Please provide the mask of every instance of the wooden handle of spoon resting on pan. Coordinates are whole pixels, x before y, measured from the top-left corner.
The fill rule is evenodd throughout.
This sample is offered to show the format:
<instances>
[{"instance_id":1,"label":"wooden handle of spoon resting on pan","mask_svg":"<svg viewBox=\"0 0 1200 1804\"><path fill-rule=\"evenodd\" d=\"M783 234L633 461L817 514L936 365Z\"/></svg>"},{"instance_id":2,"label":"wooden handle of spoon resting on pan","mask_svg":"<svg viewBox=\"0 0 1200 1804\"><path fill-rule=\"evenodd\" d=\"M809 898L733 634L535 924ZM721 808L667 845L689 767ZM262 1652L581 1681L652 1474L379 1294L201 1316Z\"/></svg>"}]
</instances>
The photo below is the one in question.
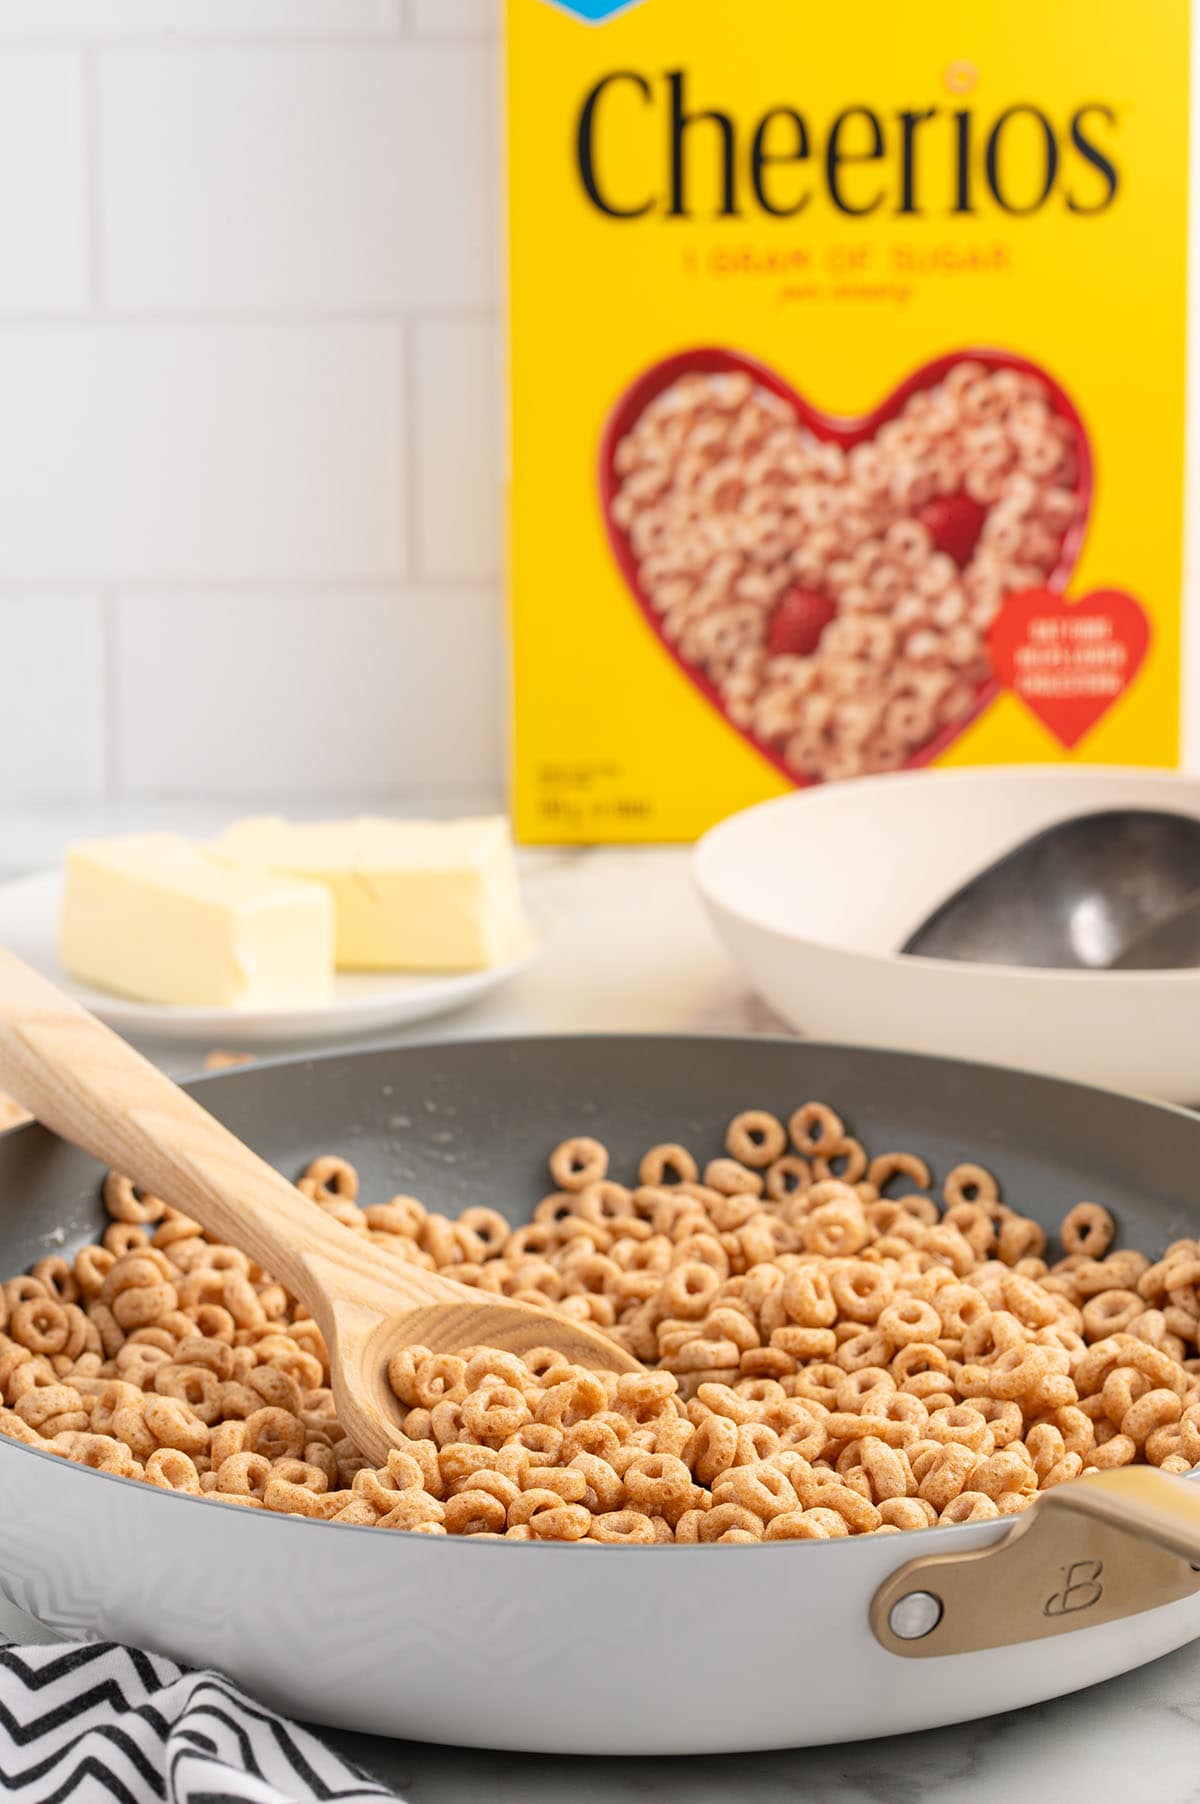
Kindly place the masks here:
<instances>
[{"instance_id":1,"label":"wooden handle of spoon resting on pan","mask_svg":"<svg viewBox=\"0 0 1200 1804\"><path fill-rule=\"evenodd\" d=\"M394 1314L406 1308L479 1302L479 1293L409 1264L332 1220L174 1083L93 1016L6 950L0 947L0 1083L46 1126L199 1222L210 1233L243 1249L287 1288L322 1323L322 1305L330 1291ZM307 1260L320 1261L317 1282Z\"/></svg>"},{"instance_id":2,"label":"wooden handle of spoon resting on pan","mask_svg":"<svg viewBox=\"0 0 1200 1804\"><path fill-rule=\"evenodd\" d=\"M1200 1482L1144 1465L1094 1473L1043 1492L1000 1539L970 1550L921 1555L900 1566L881 1586L869 1608L875 1638L893 1653L913 1659L981 1651L1116 1621L1200 1593Z\"/></svg>"}]
</instances>

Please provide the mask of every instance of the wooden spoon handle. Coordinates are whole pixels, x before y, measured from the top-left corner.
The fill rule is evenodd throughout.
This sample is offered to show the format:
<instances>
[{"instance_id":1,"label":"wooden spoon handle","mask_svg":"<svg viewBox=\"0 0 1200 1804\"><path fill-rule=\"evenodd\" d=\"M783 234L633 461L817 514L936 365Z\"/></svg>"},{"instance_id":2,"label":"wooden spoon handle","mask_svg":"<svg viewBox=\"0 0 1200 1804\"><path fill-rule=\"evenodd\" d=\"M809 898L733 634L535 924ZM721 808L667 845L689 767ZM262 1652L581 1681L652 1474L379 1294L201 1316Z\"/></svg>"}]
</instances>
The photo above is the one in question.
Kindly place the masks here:
<instances>
[{"instance_id":1,"label":"wooden spoon handle","mask_svg":"<svg viewBox=\"0 0 1200 1804\"><path fill-rule=\"evenodd\" d=\"M320 1318L321 1290L351 1296L376 1308L478 1300L467 1288L406 1264L329 1218L174 1083L84 1009L10 953L0 947L0 1082L48 1127L195 1219L209 1232L245 1250Z\"/></svg>"}]
</instances>

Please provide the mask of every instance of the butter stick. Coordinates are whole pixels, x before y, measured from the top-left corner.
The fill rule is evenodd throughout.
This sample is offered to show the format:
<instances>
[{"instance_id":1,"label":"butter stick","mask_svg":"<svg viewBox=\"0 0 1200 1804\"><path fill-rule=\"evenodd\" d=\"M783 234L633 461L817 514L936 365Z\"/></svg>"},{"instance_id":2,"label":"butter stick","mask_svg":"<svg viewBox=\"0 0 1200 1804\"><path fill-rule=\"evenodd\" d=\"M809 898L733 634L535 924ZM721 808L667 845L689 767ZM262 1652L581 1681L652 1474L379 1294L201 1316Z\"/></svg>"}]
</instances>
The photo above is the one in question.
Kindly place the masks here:
<instances>
[{"instance_id":1,"label":"butter stick","mask_svg":"<svg viewBox=\"0 0 1200 1804\"><path fill-rule=\"evenodd\" d=\"M63 967L76 979L123 996L154 1003L241 1009L326 1005L333 997L333 908L324 888L231 864L177 835L155 834L81 843L68 851L60 946Z\"/></svg>"},{"instance_id":2,"label":"butter stick","mask_svg":"<svg viewBox=\"0 0 1200 1804\"><path fill-rule=\"evenodd\" d=\"M349 970L471 971L507 962L529 944L507 822L500 816L433 822L367 817L338 822L293 824L276 816L235 823L215 845L216 852L244 866L320 884L332 899L336 916L336 963Z\"/></svg>"}]
</instances>

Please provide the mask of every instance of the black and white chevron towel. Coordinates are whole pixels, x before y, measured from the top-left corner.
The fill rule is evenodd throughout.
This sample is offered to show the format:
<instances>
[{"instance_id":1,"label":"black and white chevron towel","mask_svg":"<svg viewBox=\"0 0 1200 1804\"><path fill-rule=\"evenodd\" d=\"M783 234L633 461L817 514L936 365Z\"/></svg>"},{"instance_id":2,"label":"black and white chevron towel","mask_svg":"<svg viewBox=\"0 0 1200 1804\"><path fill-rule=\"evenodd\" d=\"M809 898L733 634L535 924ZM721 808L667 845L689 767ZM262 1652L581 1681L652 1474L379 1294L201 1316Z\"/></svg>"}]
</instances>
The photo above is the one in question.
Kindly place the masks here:
<instances>
[{"instance_id":1,"label":"black and white chevron towel","mask_svg":"<svg viewBox=\"0 0 1200 1804\"><path fill-rule=\"evenodd\" d=\"M111 1644L16 1647L0 1642L0 1795L27 1804L230 1804L309 1804L310 1800L335 1800L345 1804L392 1799L393 1794L354 1771L310 1734L254 1703L216 1673L187 1671L165 1659Z\"/></svg>"}]
</instances>

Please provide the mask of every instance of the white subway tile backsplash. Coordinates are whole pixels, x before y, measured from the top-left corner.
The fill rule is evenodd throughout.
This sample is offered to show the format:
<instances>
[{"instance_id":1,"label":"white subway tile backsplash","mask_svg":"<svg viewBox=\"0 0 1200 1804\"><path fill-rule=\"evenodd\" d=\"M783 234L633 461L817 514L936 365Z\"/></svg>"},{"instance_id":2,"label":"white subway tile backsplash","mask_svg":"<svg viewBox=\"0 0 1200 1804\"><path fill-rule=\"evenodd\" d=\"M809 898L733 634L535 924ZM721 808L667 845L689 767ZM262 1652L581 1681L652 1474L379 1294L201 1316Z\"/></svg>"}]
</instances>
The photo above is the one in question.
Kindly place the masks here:
<instances>
[{"instance_id":1,"label":"white subway tile backsplash","mask_svg":"<svg viewBox=\"0 0 1200 1804\"><path fill-rule=\"evenodd\" d=\"M502 20L504 0L410 0L414 30L419 34L434 36L464 36L483 37L497 31Z\"/></svg>"},{"instance_id":2,"label":"white subway tile backsplash","mask_svg":"<svg viewBox=\"0 0 1200 1804\"><path fill-rule=\"evenodd\" d=\"M413 533L417 564L423 575L453 579L495 579L501 563L501 348L499 323L494 320L421 321L415 329L414 417L419 454L413 458L415 487Z\"/></svg>"},{"instance_id":3,"label":"white subway tile backsplash","mask_svg":"<svg viewBox=\"0 0 1200 1804\"><path fill-rule=\"evenodd\" d=\"M105 786L104 665L101 598L96 595L42 593L35 595L0 595L0 800L43 800L64 795L97 796Z\"/></svg>"},{"instance_id":4,"label":"white subway tile backsplash","mask_svg":"<svg viewBox=\"0 0 1200 1804\"><path fill-rule=\"evenodd\" d=\"M142 35L160 37L176 33L205 36L271 36L302 37L315 34L351 37L395 32L403 16L403 0L0 0L0 38L65 37L88 39Z\"/></svg>"},{"instance_id":5,"label":"white subway tile backsplash","mask_svg":"<svg viewBox=\"0 0 1200 1804\"><path fill-rule=\"evenodd\" d=\"M377 579L395 577L404 562L403 373L399 330L389 325L134 325L110 323L0 328L0 557L0 581L40 582Z\"/></svg>"},{"instance_id":6,"label":"white subway tile backsplash","mask_svg":"<svg viewBox=\"0 0 1200 1804\"><path fill-rule=\"evenodd\" d=\"M60 51L12 51L0 55L0 281L0 310L58 312L80 308L87 299L87 221L83 73L82 58Z\"/></svg>"},{"instance_id":7,"label":"white subway tile backsplash","mask_svg":"<svg viewBox=\"0 0 1200 1804\"><path fill-rule=\"evenodd\" d=\"M497 256L494 58L480 45L407 43L394 46L191 50L123 49L100 53L100 185L104 299L116 309L284 310L485 307L495 302Z\"/></svg>"},{"instance_id":8,"label":"white subway tile backsplash","mask_svg":"<svg viewBox=\"0 0 1200 1804\"><path fill-rule=\"evenodd\" d=\"M451 792L499 784L502 778L500 621L496 598L480 589L416 588L352 593L165 593L121 595L117 602L118 773L121 792L129 794L329 796ZM163 680L169 671L187 672L185 682Z\"/></svg>"}]
</instances>

